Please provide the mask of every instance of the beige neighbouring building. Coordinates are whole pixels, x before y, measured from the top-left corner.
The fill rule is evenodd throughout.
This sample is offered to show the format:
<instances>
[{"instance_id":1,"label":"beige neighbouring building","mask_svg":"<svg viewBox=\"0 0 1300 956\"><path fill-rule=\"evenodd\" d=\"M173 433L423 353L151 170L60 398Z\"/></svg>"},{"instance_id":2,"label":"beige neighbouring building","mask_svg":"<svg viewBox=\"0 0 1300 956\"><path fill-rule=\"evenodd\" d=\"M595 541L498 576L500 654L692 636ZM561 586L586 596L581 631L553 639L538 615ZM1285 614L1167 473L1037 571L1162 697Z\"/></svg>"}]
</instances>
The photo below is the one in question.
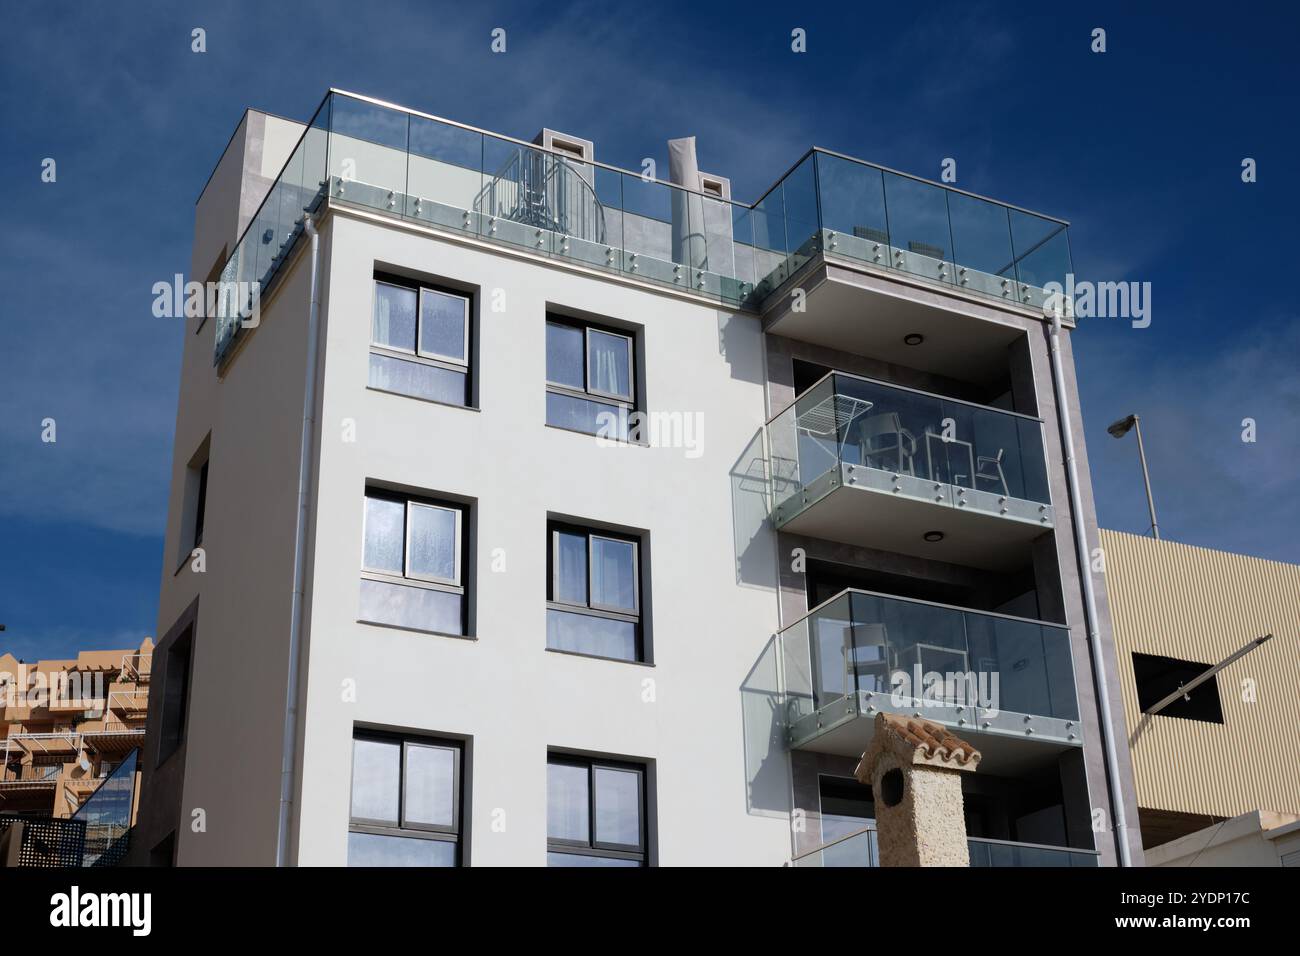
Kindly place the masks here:
<instances>
[{"instance_id":1,"label":"beige neighbouring building","mask_svg":"<svg viewBox=\"0 0 1300 956\"><path fill-rule=\"evenodd\" d=\"M1171 845L1147 860L1153 864L1184 865L1197 854L1232 841L1237 830L1252 831L1261 847L1268 843L1263 835L1300 815L1300 763L1294 748L1300 729L1300 566L1102 529L1106 581L1117 648L1129 745L1133 761L1144 846ZM1269 632L1273 637L1158 714L1146 717L1143 711L1179 686Z\"/></svg>"},{"instance_id":2,"label":"beige neighbouring building","mask_svg":"<svg viewBox=\"0 0 1300 956\"><path fill-rule=\"evenodd\" d=\"M143 743L154 641L146 636L138 648L80 652L75 659L22 662L9 653L0 653L0 816L67 818L73 816L109 775Z\"/></svg>"},{"instance_id":3,"label":"beige neighbouring building","mask_svg":"<svg viewBox=\"0 0 1300 956\"><path fill-rule=\"evenodd\" d=\"M1145 855L1148 866L1195 867L1244 866L1258 867L1300 867L1300 815L1255 810L1148 850Z\"/></svg>"}]
</instances>

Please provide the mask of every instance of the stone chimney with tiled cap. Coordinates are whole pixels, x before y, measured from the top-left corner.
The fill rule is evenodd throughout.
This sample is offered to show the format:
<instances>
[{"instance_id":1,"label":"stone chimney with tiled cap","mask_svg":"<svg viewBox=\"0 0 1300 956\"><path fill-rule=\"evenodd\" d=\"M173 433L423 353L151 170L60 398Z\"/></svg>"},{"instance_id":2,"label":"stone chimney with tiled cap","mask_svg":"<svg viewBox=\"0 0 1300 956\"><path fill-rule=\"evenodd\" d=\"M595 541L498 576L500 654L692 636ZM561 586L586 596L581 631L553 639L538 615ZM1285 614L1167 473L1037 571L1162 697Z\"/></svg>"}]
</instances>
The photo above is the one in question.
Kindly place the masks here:
<instances>
[{"instance_id":1,"label":"stone chimney with tiled cap","mask_svg":"<svg viewBox=\"0 0 1300 956\"><path fill-rule=\"evenodd\" d=\"M921 719L881 713L875 719L874 736L855 771L856 779L872 788L875 804L880 866L969 866L969 857L959 774L975 771L981 758L979 751L938 724Z\"/></svg>"}]
</instances>

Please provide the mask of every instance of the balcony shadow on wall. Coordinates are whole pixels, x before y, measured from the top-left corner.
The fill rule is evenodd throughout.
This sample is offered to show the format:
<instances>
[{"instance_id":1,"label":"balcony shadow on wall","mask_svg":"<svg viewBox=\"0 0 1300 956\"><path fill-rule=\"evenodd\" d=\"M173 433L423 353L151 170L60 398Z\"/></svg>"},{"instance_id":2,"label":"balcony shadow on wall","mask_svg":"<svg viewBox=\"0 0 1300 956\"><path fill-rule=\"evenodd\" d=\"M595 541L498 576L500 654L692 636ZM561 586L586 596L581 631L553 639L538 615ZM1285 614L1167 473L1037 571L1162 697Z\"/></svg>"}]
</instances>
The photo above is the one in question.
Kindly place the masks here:
<instances>
[{"instance_id":1,"label":"balcony shadow on wall","mask_svg":"<svg viewBox=\"0 0 1300 956\"><path fill-rule=\"evenodd\" d=\"M761 319L756 316L719 311L717 315L719 353L729 366L732 378L766 387L766 380L764 356L764 336Z\"/></svg>"},{"instance_id":2,"label":"balcony shadow on wall","mask_svg":"<svg viewBox=\"0 0 1300 956\"><path fill-rule=\"evenodd\" d=\"M734 553L737 584L776 591L776 536L770 522L763 434L760 428L730 470Z\"/></svg>"},{"instance_id":3,"label":"balcony shadow on wall","mask_svg":"<svg viewBox=\"0 0 1300 956\"><path fill-rule=\"evenodd\" d=\"M745 780L747 812L767 816L788 816L792 810L790 767L785 748L784 731L778 686L778 639L772 635L739 688L745 761Z\"/></svg>"}]
</instances>

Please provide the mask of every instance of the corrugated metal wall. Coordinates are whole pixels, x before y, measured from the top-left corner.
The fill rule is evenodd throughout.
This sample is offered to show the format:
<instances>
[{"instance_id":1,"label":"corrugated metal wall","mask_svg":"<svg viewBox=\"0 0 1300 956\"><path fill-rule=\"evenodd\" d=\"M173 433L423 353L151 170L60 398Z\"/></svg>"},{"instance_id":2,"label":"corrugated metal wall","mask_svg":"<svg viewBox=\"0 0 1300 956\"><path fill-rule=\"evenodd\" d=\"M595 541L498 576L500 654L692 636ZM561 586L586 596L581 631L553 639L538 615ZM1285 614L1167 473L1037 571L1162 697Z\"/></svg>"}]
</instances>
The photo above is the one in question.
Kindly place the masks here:
<instances>
[{"instance_id":1,"label":"corrugated metal wall","mask_svg":"<svg viewBox=\"0 0 1300 956\"><path fill-rule=\"evenodd\" d=\"M1300 814L1300 567L1102 529L1106 583L1120 664L1126 723L1135 766L1139 807L1230 817L1257 808ZM1216 675L1224 718L1223 725L1160 715L1143 719L1139 711L1131 654L1139 652L1214 664L1253 639L1271 631L1275 638ZM1254 680L1254 703L1244 700L1244 680Z\"/></svg>"}]
</instances>

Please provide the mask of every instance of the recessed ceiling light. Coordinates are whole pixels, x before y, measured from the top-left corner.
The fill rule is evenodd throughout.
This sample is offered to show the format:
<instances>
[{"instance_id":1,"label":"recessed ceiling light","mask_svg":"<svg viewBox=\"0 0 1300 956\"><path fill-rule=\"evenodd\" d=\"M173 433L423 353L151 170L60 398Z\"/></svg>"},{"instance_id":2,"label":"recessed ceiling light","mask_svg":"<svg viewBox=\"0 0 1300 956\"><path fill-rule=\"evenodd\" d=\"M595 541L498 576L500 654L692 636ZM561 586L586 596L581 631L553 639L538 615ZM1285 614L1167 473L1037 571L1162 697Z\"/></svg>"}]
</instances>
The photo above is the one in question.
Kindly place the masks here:
<instances>
[{"instance_id":1,"label":"recessed ceiling light","mask_svg":"<svg viewBox=\"0 0 1300 956\"><path fill-rule=\"evenodd\" d=\"M913 332L904 336L903 342L910 346L915 346L920 344L924 341L925 337L923 334Z\"/></svg>"},{"instance_id":2,"label":"recessed ceiling light","mask_svg":"<svg viewBox=\"0 0 1300 956\"><path fill-rule=\"evenodd\" d=\"M933 530L924 533L923 537L926 542L938 542L944 540L945 535L942 531Z\"/></svg>"}]
</instances>

